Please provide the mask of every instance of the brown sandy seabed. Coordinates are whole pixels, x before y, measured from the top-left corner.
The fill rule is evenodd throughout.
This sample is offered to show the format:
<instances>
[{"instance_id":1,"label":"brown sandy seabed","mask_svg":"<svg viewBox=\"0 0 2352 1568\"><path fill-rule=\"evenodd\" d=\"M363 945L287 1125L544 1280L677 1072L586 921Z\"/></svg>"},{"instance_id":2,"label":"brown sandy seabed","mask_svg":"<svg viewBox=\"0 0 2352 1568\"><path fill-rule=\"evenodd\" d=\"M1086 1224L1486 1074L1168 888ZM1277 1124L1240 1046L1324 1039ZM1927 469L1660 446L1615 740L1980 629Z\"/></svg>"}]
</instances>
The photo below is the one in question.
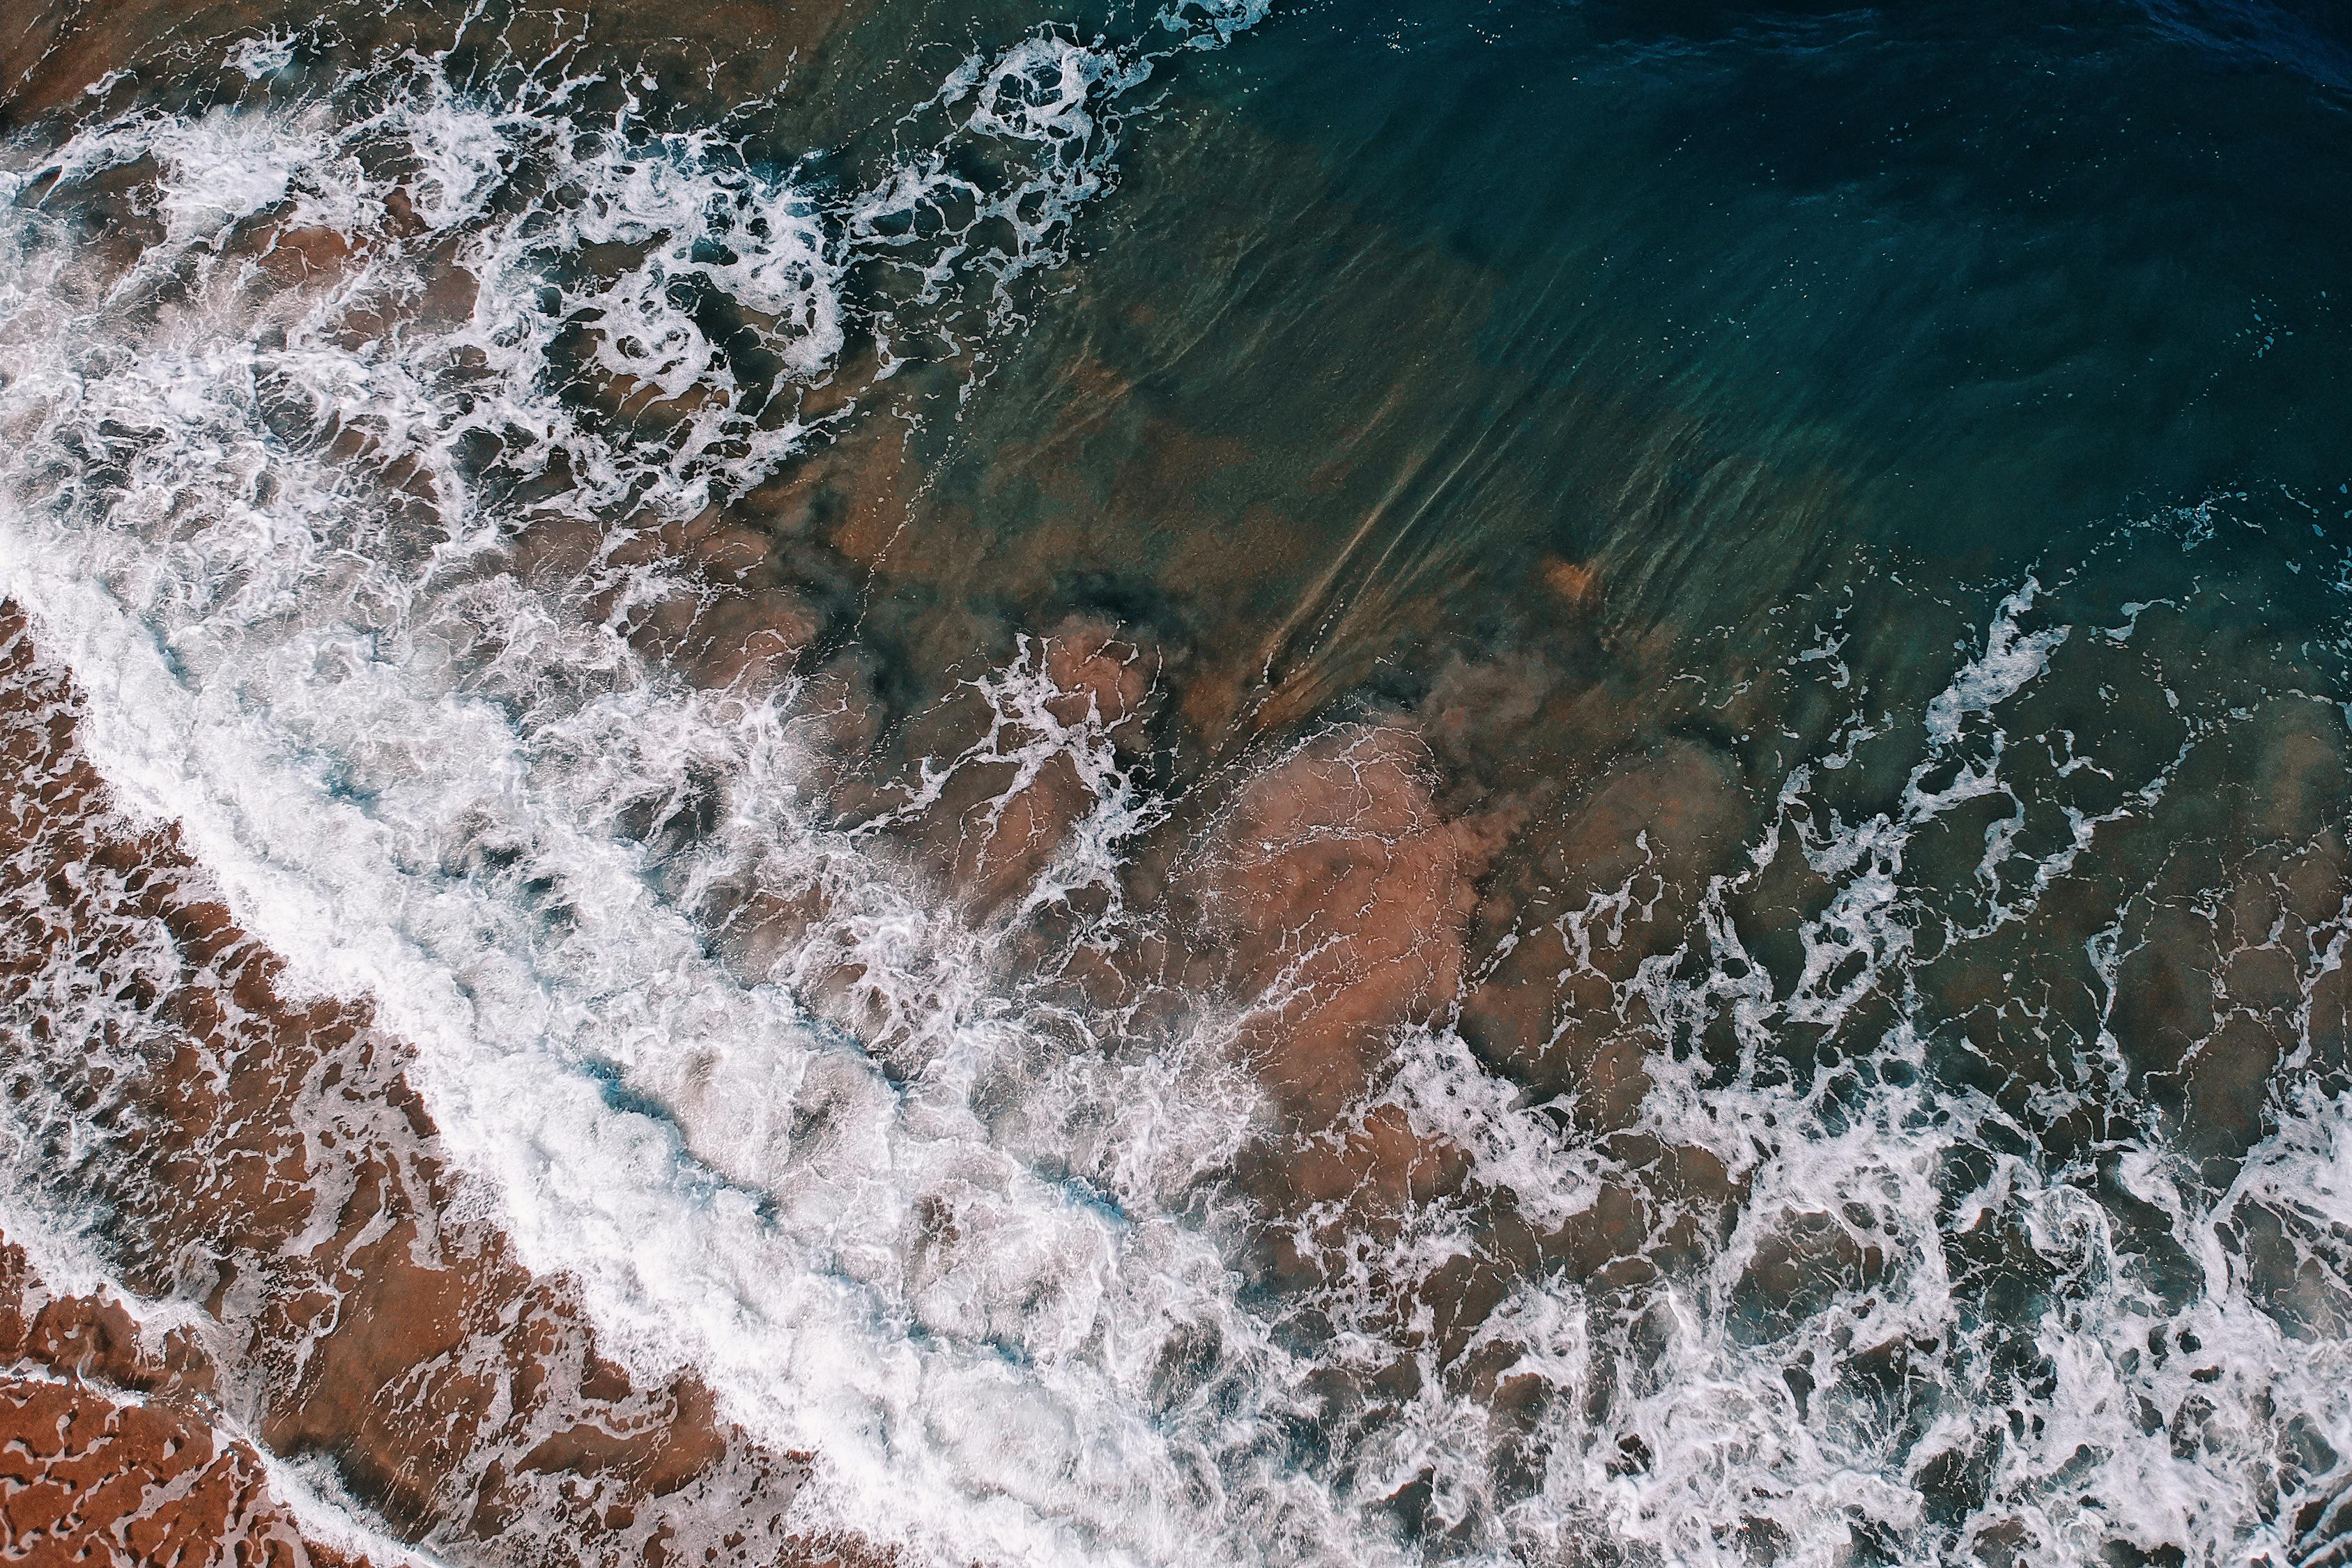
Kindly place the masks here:
<instances>
[{"instance_id":1,"label":"brown sandy seabed","mask_svg":"<svg viewBox=\"0 0 2352 1568\"><path fill-rule=\"evenodd\" d=\"M142 1173L132 1187L89 1194L109 1208L134 1289L182 1294L192 1260L213 1276L206 1333L147 1331L119 1300L52 1291L18 1246L0 1251L0 1558L34 1563L341 1564L352 1559L312 1539L271 1488L255 1447L334 1454L341 1480L399 1531L493 1542L505 1561L862 1563L887 1560L856 1542L793 1538L782 1521L805 1456L763 1453L714 1414L709 1394L691 1378L645 1390L601 1358L563 1284L530 1278L494 1227L451 1219L452 1180L436 1159L426 1117L363 1007L284 1000L276 960L236 929L171 835L121 818L73 742L70 689L38 662L15 607L0 605L0 721L9 786L0 806L0 925L12 1043L8 1074L38 1070L76 1005L128 1000L142 1025L133 1078L99 1068L83 1084ZM58 107L133 56L170 58L179 45L251 26L248 8L51 4L0 23L8 107L26 116ZM771 7L704 8L698 32L753 41L730 64L773 80L777 58L821 37L833 15L781 28ZM694 626L690 649L734 665L785 607L735 595L713 624ZM722 565L740 540L684 541ZM337 1136L305 1138L323 1120Z\"/></svg>"},{"instance_id":2,"label":"brown sandy seabed","mask_svg":"<svg viewBox=\"0 0 2352 1568\"><path fill-rule=\"evenodd\" d=\"M361 1560L306 1536L256 1452L332 1452L344 1482L402 1535L448 1526L517 1562L856 1563L887 1560L856 1543L792 1536L782 1521L806 1457L762 1452L714 1414L709 1393L691 1379L643 1390L600 1356L563 1284L530 1279L494 1227L449 1218L452 1179L436 1160L426 1117L362 1007L282 1000L276 960L236 929L172 836L118 816L74 742L67 687L37 664L15 606L0 606L0 744L8 784L0 804L0 971L9 1033L45 1032L59 979L89 998L130 994L148 1029L132 1047L151 1076L127 1082L100 1068L84 1085L146 1168L136 1190L90 1194L113 1210L134 1289L171 1294L194 1256L215 1273L206 1334L144 1330L120 1300L53 1291L20 1247L0 1241L0 1562L337 1565ZM55 110L117 69L155 64L260 25L254 5L38 1L0 17L0 124ZM699 5L697 35L730 40L710 57L712 88L749 96L832 29L839 6ZM608 7L613 44L670 34L656 9ZM0 1074L13 1078L59 1040L8 1040ZM362 49L409 41L394 17ZM296 1117L332 1122L333 1139L305 1139Z\"/></svg>"},{"instance_id":3,"label":"brown sandy seabed","mask_svg":"<svg viewBox=\"0 0 2352 1568\"><path fill-rule=\"evenodd\" d=\"M836 1563L869 1560L852 1549L790 1536L782 1521L805 1457L763 1452L714 1413L709 1394L692 1379L641 1389L602 1357L562 1282L531 1279L494 1226L453 1217L457 1192L393 1045L376 1033L363 1006L286 1000L278 961L237 930L168 830L145 829L116 814L74 740L68 688L36 660L20 616L0 608L0 748L12 785L0 809L0 973L11 1037L5 1079L89 1063L76 1086L138 1174L90 1190L140 1295L184 1298L201 1275L204 1331L148 1331L116 1300L54 1293L14 1245L0 1258L0 1355L8 1361L0 1470L0 1548L53 1561L341 1562L300 1536L266 1486L254 1448L334 1454L345 1482L403 1534L439 1528L520 1561Z\"/></svg>"},{"instance_id":4,"label":"brown sandy seabed","mask_svg":"<svg viewBox=\"0 0 2352 1568\"><path fill-rule=\"evenodd\" d=\"M128 1286L142 1296L201 1303L204 1331L146 1332L118 1300L55 1295L12 1249L11 1433L27 1456L0 1489L11 1545L122 1561L247 1560L258 1550L331 1561L270 1498L255 1452L332 1455L342 1482L401 1534L475 1540L508 1561L865 1562L854 1545L794 1538L786 1519L805 1456L766 1453L722 1420L692 1378L643 1390L601 1358L562 1281L531 1279L493 1226L462 1220L461 1185L437 1159L429 1121L364 1006L283 995L278 961L239 931L171 833L121 816L75 742L70 679L40 660L21 615L0 607L0 738L11 786L0 811L0 973L6 975L7 1078L64 1079L117 1142L104 1161L81 1161L61 1134L46 1153L85 1175ZM1458 994L1474 879L1508 820L1446 819L1432 803L1416 738L1401 727L1334 729L1252 781L1169 882L1199 910L1200 949L1159 963L1244 994L1282 992L1244 1039L1297 1124L1326 1129L1362 1090L1386 1030ZM1354 1222L1426 1196L1460 1173L1391 1111L1280 1151L1277 1184L1297 1208L1336 1203ZM973 803L950 794L930 847L947 883L974 908L996 903L1027 880L1092 801L1071 774L1050 769L971 835L956 826ZM1121 716L1148 698L1138 658L1098 628L1069 624L1053 641L1047 665L1067 707ZM1217 935L1242 959L1209 965ZM1601 1249L1615 1253L1629 1237L1612 1224Z\"/></svg>"},{"instance_id":5,"label":"brown sandy seabed","mask_svg":"<svg viewBox=\"0 0 2352 1568\"><path fill-rule=\"evenodd\" d=\"M0 809L0 954L10 1047L2 1092L23 1072L65 1080L118 1145L89 1172L107 1251L138 1296L201 1305L200 1329L155 1335L112 1301L53 1294L17 1250L6 1254L0 1350L8 1360L0 1501L5 1548L107 1561L333 1561L270 1496L255 1450L331 1456L342 1483L402 1536L478 1545L499 1562L873 1562L856 1544L795 1537L789 1505L807 1457L767 1452L721 1418L694 1378L643 1388L602 1357L563 1280L530 1277L495 1226L474 1219L390 1041L357 1004L289 1000L276 959L239 931L173 835L121 816L74 742L74 694L12 609L0 612L0 738L11 786ZM1129 955L1175 983L1270 1001L1240 1039L1273 1095L1282 1126L1236 1174L1276 1211L1319 1215L1313 1227L1274 1232L1274 1273L1307 1284L1326 1264L1314 1242L1382 1231L1463 1180L1458 1152L1418 1137L1392 1108L1351 1120L1394 1025L1461 1005L1494 1055L1570 1095L1595 1131L1627 1124L1645 1081L1633 1038L1572 1028L1580 988L1604 987L1688 916L1675 890L1699 879L1665 867L1595 968L1570 977L1558 931L1522 962L1470 967L1474 931L1509 893L1492 859L1524 820L1515 809L1450 816L1435 804L1430 734L1453 708L1400 721L1328 727L1243 780L1161 871L1190 950ZM2252 1122L2268 1065L2308 1037L2333 1055L2347 1016L2345 977L2326 976L2306 1036L2294 984L2266 972L2281 921L2320 916L2346 883L2340 837L2306 837L2342 758L2290 718L2260 740L2275 815L2303 843L2245 865L2219 931L2162 932L2130 1005L2136 1039L2190 1042L2165 1052L2192 1123L2221 1142ZM1559 1232L1496 1226L1478 1258L1423 1287L1441 1339L1459 1342L1524 1268L1564 1265L1599 1289L1635 1283L1703 1246L1710 1206L1738 1196L1710 1156L1628 1131L1611 1147L1628 1176ZM1626 767L1543 835L1550 853L1622 872L1637 835L1686 867L1736 815L1722 767L1690 747ZM926 843L948 889L980 908L1020 888L1089 804L1074 779L1049 771L969 832L951 797ZM1152 699L1132 654L1097 626L1064 625L1048 659L1066 703L1116 715ZM1864 1258L1767 1258L1763 1289L1818 1268L1869 1270ZM1945 978L1957 1003L1991 978L1974 964ZM1135 982L1110 972L1075 979L1100 997ZM2241 1003L2222 1018L2197 1000L2227 990Z\"/></svg>"}]
</instances>

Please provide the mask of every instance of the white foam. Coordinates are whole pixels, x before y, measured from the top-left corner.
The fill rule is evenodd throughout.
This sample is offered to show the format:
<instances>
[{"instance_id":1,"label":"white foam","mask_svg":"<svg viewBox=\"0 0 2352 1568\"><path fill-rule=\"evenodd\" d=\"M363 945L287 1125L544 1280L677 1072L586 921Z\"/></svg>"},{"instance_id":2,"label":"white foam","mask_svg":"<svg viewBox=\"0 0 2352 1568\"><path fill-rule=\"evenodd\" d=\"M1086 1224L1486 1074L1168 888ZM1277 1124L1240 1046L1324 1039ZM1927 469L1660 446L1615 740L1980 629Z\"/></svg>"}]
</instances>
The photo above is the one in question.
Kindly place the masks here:
<instances>
[{"instance_id":1,"label":"white foam","mask_svg":"<svg viewBox=\"0 0 2352 1568\"><path fill-rule=\"evenodd\" d=\"M292 63L298 37L289 30L273 28L258 36L239 41L227 51L223 63L237 70L248 79L257 81L285 69Z\"/></svg>"},{"instance_id":2,"label":"white foam","mask_svg":"<svg viewBox=\"0 0 2352 1568\"><path fill-rule=\"evenodd\" d=\"M149 1350L173 1331L186 1331L200 1343L212 1342L212 1320L192 1302L145 1299L127 1288L85 1236L68 1228L79 1216L58 1215L26 1201L29 1194L0 1191L0 1235L24 1251L40 1287L26 1306L35 1310L47 1300L82 1296L121 1310L152 1339ZM210 1422L258 1456L273 1498L290 1513L307 1537L376 1563L407 1568L443 1568L439 1560L400 1542L319 1465L299 1465L278 1458L227 1412L208 1411ZM51 1373L28 1363L8 1367L8 1376L81 1386L82 1378ZM105 1395L115 1404L140 1405L150 1402L139 1392L108 1384Z\"/></svg>"},{"instance_id":3,"label":"white foam","mask_svg":"<svg viewBox=\"0 0 2352 1568\"><path fill-rule=\"evenodd\" d=\"M2030 610L2042 587L2037 580L2030 575L2020 587L2001 601L1987 635L1984 651L1966 666L1951 684L1929 702L1926 720L1930 741L1947 746L1958 738L1963 720L1972 714L1986 713L2014 696L2046 669L2051 653L2068 637L2071 627L2053 626L2021 635L2019 617Z\"/></svg>"},{"instance_id":4,"label":"white foam","mask_svg":"<svg viewBox=\"0 0 2352 1568\"><path fill-rule=\"evenodd\" d=\"M792 700L689 692L639 662L617 628L485 566L528 518L499 516L466 443L487 437L522 472L563 459L577 482L550 506L591 522L631 503L681 516L772 469L798 427L765 424L668 289L698 278L769 319L789 374L814 374L839 349L839 232L809 197L740 172L715 142L584 135L558 118L457 100L428 75L352 129L270 110L116 121L73 140L48 165L70 177L152 156L169 234L126 279L80 275L70 232L20 209L7 238L37 279L0 322L0 417L25 440L0 503L0 581L89 697L79 737L127 805L175 822L246 924L288 959L293 983L373 999L458 1165L486 1181L529 1264L574 1274L607 1346L642 1373L696 1364L734 1415L775 1446L822 1456L801 1509L940 1555L1034 1561L1182 1561L1206 1535L1250 1561L1253 1539L1363 1542L1328 1495L1254 1458L1253 1424L1287 1399L1282 1353L1246 1311L1220 1250L1167 1212L1237 1134L1231 1065L1178 1041L1143 1063L1086 1065L1036 1099L1124 1100L1126 1131L1099 1152L1096 1197L999 1145L971 1103L975 1079L1026 1069L1031 1023L982 934L811 813ZM730 974L665 884L689 890L742 875L826 891L832 918L802 952L845 955L898 1018L912 1074L897 1083L851 1038L807 1015L785 987ZM1054 188L1083 197L1107 149L1082 103L1129 80L1062 42L1032 42L1001 61L967 130L1050 144ZM670 445L624 445L557 395L547 369L556 333L584 321L604 367L705 404ZM1137 805L1091 721L1045 738L1102 796L1053 874L1068 889L1096 881ZM306 287L264 281L223 237L275 207L272 222L343 233L352 258ZM1206 1328L1246 1393L1237 1407L1166 1420L1149 1400L1169 1340ZM449 239L474 301L455 321L395 308L384 337L349 345L349 312L430 294L446 276L384 218L390 193ZM719 780L721 827L668 866L623 828L629 808L671 797L688 767ZM589 242L635 247L635 268L541 307L545 263ZM50 455L91 437L122 455L121 480L99 501L51 483ZM368 481L402 466L424 474L434 517L423 526ZM1035 668L998 678L991 692L1024 723L1049 719ZM493 199L499 175L531 163L562 199L517 210ZM142 282L179 257L194 267L187 302L151 309ZM320 455L335 428L364 433L358 462Z\"/></svg>"}]
</instances>

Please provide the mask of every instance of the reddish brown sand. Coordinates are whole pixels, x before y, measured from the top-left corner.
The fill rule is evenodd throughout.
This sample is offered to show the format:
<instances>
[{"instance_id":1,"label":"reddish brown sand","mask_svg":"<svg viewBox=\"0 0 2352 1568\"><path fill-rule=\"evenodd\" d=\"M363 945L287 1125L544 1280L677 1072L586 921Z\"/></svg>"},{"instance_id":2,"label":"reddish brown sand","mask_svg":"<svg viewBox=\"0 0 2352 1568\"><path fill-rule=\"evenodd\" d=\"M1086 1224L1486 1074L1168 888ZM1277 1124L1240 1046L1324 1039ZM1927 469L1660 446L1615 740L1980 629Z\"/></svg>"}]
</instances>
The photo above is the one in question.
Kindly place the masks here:
<instances>
[{"instance_id":1,"label":"reddish brown sand","mask_svg":"<svg viewBox=\"0 0 2352 1568\"><path fill-rule=\"evenodd\" d=\"M319 20L322 7L254 0L24 0L0 12L0 125L68 107L114 71L176 80L218 59L222 41L307 26ZM677 68L678 88L704 89L726 103L741 102L770 89L839 29L850 9L839 0L684 0L660 5L614 0L596 6L588 23L592 46ZM448 24L459 13L362 6L333 8L330 34L355 52L446 48L459 36ZM514 57L539 62L581 36L581 12L524 4L505 11L477 8L471 39L498 37Z\"/></svg>"},{"instance_id":2,"label":"reddish brown sand","mask_svg":"<svg viewBox=\"0 0 2352 1568\"><path fill-rule=\"evenodd\" d=\"M13 784L0 808L0 1072L22 1103L37 1074L112 1131L119 1147L80 1169L61 1134L50 1142L58 1183L111 1215L104 1243L131 1291L201 1305L209 1352L163 1382L103 1363L124 1390L201 1393L238 1412L242 1427L280 1456L320 1455L394 1533L444 1546L495 1543L494 1558L620 1563L825 1562L858 1549L795 1537L786 1515L806 1458L765 1451L716 1413L711 1394L691 1376L642 1386L600 1354L565 1280L531 1276L495 1225L453 1217L466 1191L440 1158L429 1117L402 1075L402 1052L357 1005L289 1000L279 962L238 930L171 834L121 816L75 742L74 697L65 679L37 659L21 615L0 605L0 751ZM75 1438L78 1474L145 1474L153 1416L123 1415L117 1443L91 1449L115 1405L95 1394ZM123 1324L110 1319L90 1343L115 1345Z\"/></svg>"},{"instance_id":3,"label":"reddish brown sand","mask_svg":"<svg viewBox=\"0 0 2352 1568\"><path fill-rule=\"evenodd\" d=\"M119 1302L50 1292L20 1248L0 1238L0 1559L34 1564L151 1564L166 1568L231 1563L241 1568L341 1568L367 1563L303 1539L296 1521L271 1493L257 1450L217 1428L205 1406L215 1371L187 1335L146 1336Z\"/></svg>"},{"instance_id":4,"label":"reddish brown sand","mask_svg":"<svg viewBox=\"0 0 2352 1568\"><path fill-rule=\"evenodd\" d=\"M1508 820L1446 822L1430 799L1418 741L1397 727L1367 726L1328 731L1252 780L1204 843L1186 879L1204 925L1234 957L1237 972L1224 978L1241 994L1265 997L1244 1027L1243 1049L1276 1089L1286 1111L1309 1131L1328 1126L1360 1094L1394 1026L1441 1015L1461 992L1464 922L1475 906L1475 883ZM1329 1196L1352 1173L1301 1162L1295 1173L1309 1197ZM1370 1129L1375 1142L1402 1137L1401 1130Z\"/></svg>"}]
</instances>

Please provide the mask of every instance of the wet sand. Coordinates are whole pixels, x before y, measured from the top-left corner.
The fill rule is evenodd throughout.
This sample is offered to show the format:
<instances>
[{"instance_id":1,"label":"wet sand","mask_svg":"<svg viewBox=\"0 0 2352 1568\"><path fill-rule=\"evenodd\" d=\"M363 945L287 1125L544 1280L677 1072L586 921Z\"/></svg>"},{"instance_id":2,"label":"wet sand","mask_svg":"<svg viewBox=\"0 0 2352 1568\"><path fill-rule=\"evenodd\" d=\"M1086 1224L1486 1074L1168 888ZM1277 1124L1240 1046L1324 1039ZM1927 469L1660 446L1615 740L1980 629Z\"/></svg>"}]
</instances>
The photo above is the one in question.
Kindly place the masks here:
<instances>
[{"instance_id":1,"label":"wet sand","mask_svg":"<svg viewBox=\"0 0 2352 1568\"><path fill-rule=\"evenodd\" d=\"M360 1568L370 1561L305 1539L298 1518L272 1490L257 1450L217 1427L210 1400L217 1374L192 1334L146 1334L117 1300L56 1293L35 1271L23 1248L0 1238L0 1550L12 1561L37 1564L110 1563L193 1568L216 1563L246 1568Z\"/></svg>"},{"instance_id":2,"label":"wet sand","mask_svg":"<svg viewBox=\"0 0 2352 1568\"><path fill-rule=\"evenodd\" d=\"M595 1563L816 1563L857 1561L860 1548L797 1538L788 1514L805 1458L763 1452L715 1414L709 1394L692 1375L642 1388L600 1354L562 1279L534 1279L501 1236L436 1154L431 1122L401 1076L402 1047L376 1032L363 1005L285 996L280 963L238 931L168 831L141 826L110 809L104 787L75 747L72 688L40 661L20 616L0 607L0 738L15 788L0 809L0 961L12 1047L7 1078L40 1073L100 1118L118 1144L102 1162L61 1142L23 1152L104 1205L97 1242L132 1293L199 1310L200 1328L150 1353L189 1358L188 1382L145 1372L121 1313L99 1314L98 1352L124 1389L201 1392L280 1458L322 1457L371 1512L406 1540L491 1547L503 1561L545 1556ZM69 1331L73 1309L59 1309L25 1343ZM35 1353L64 1372L78 1351ZM122 1450L125 1467L150 1462L136 1442Z\"/></svg>"}]
</instances>

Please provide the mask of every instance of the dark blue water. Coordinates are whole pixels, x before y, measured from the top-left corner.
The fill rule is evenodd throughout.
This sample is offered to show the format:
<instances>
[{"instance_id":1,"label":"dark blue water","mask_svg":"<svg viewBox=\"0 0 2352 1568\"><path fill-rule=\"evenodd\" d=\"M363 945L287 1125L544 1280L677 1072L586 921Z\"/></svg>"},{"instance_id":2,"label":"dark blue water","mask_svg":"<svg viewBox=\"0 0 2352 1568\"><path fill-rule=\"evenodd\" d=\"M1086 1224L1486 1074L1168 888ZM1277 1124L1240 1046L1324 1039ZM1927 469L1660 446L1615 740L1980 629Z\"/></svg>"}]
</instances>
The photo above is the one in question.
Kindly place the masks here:
<instances>
[{"instance_id":1,"label":"dark blue water","mask_svg":"<svg viewBox=\"0 0 2352 1568\"><path fill-rule=\"evenodd\" d=\"M1483 274L1477 360L1554 395L1587 384L1695 421L1729 455L1815 455L1853 489L1842 531L1946 555L2031 553L2061 530L2235 485L2277 483L2306 493L2341 483L2348 179L2342 21L2258 7L2001 6L1797 9L1596 6L1480 8L1454 16L1309 13L1278 72L1250 58L1249 118L1320 153L1335 199Z\"/></svg>"}]
</instances>

